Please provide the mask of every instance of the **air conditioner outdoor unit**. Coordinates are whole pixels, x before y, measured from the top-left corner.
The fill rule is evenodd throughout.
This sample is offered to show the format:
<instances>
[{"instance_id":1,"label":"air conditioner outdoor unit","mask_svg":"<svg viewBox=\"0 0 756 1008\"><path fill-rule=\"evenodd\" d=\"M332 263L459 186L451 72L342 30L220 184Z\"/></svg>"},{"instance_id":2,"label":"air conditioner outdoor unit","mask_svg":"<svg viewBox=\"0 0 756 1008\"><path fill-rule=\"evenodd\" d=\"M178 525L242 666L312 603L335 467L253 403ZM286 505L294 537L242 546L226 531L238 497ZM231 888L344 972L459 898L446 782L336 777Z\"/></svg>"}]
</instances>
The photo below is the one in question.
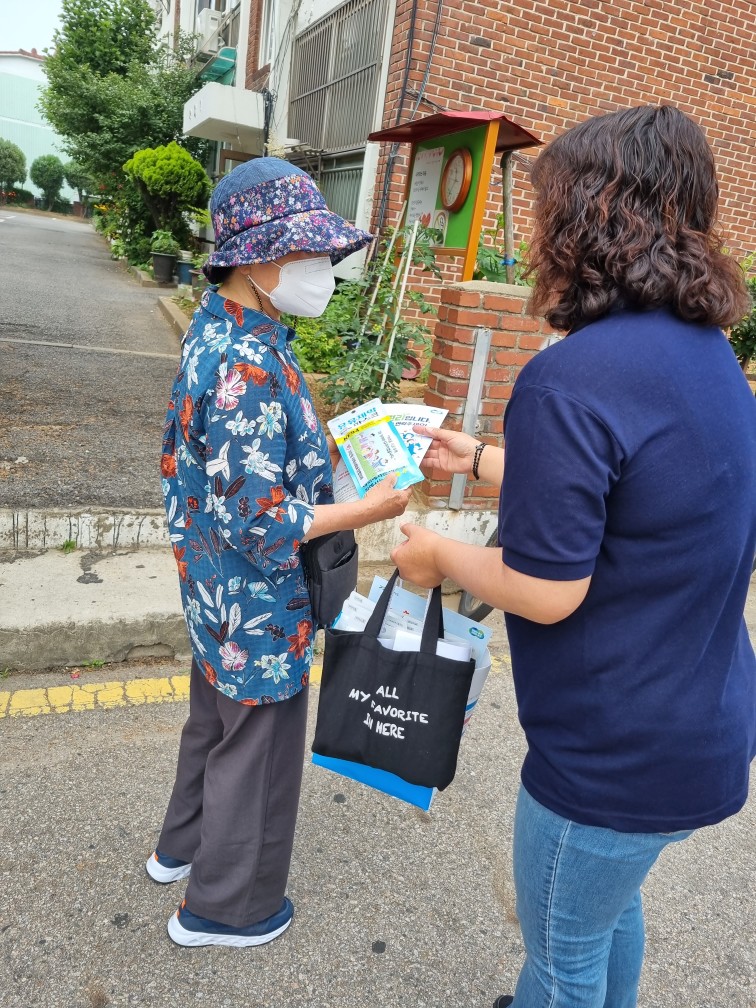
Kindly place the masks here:
<instances>
[{"instance_id":1,"label":"air conditioner outdoor unit","mask_svg":"<svg viewBox=\"0 0 756 1008\"><path fill-rule=\"evenodd\" d=\"M208 52L216 52L222 43L219 42L219 32L223 14L205 7L197 16L196 23L196 30L199 37L198 50Z\"/></svg>"}]
</instances>

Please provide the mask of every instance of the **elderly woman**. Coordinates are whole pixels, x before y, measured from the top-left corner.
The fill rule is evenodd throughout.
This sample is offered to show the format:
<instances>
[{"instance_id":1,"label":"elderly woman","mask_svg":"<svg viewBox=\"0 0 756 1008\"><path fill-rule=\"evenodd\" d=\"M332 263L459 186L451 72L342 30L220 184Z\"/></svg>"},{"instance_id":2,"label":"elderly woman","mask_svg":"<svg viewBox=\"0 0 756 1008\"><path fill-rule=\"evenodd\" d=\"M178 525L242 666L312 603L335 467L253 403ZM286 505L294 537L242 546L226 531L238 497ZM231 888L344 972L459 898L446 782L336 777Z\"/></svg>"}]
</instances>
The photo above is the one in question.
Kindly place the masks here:
<instances>
[{"instance_id":1,"label":"elderly woman","mask_svg":"<svg viewBox=\"0 0 756 1008\"><path fill-rule=\"evenodd\" d=\"M514 876L526 957L514 995L501 995L496 1008L635 1008L644 947L641 884L664 848L739 811L747 799L750 762L756 747L756 664L743 617L756 539L756 404L721 327L735 323L748 309L742 270L723 252L715 231L717 189L713 155L699 126L673 107L644 107L587 120L555 140L535 162L534 307L567 337L536 356L520 373L505 418L505 453L462 434L437 430L428 458L435 467L500 483L499 550L450 541L418 527L404 526L408 539L393 554L403 576L430 587L446 576L505 613L520 720L528 742L514 826Z\"/></svg>"},{"instance_id":2,"label":"elderly woman","mask_svg":"<svg viewBox=\"0 0 756 1008\"><path fill-rule=\"evenodd\" d=\"M182 734L176 779L158 843L145 868L155 881L168 884L189 875L185 901L169 920L168 933L176 944L248 946L267 943L288 928L294 908L285 896L302 774L313 629L308 592L298 553L303 541L334 531L352 529L402 514L410 493L395 490L393 477L383 481L358 502L334 504L329 449L291 345L295 333L279 320L281 312L312 317L322 314L335 287L332 264L370 243L371 237L330 212L309 175L283 160L262 157L240 166L219 182L210 203L217 244L204 269L211 283L188 329L166 419L162 465L164 497L193 654L189 717Z\"/></svg>"}]
</instances>

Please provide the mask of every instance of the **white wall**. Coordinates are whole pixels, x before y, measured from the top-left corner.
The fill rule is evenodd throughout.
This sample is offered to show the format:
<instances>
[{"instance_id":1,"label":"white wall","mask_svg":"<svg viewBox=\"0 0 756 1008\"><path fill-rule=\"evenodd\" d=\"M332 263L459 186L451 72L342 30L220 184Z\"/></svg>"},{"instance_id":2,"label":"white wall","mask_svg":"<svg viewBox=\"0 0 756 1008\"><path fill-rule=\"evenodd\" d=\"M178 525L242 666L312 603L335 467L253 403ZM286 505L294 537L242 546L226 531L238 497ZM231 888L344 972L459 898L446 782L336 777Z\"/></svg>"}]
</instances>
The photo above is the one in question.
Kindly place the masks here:
<instances>
[{"instance_id":1,"label":"white wall","mask_svg":"<svg viewBox=\"0 0 756 1008\"><path fill-rule=\"evenodd\" d=\"M32 162L41 156L53 154L65 163L69 158L63 149L63 141L43 117L37 107L41 90L47 83L41 60L16 54L0 53L0 136L18 146L25 155L27 176L22 187L38 196L42 195L41 191L32 183L28 173ZM60 190L60 197L72 202L78 199L78 194L65 183Z\"/></svg>"},{"instance_id":2,"label":"white wall","mask_svg":"<svg viewBox=\"0 0 756 1008\"><path fill-rule=\"evenodd\" d=\"M5 73L33 80L46 85L47 79L42 68L42 61L31 57L24 56L14 53L0 53L0 70Z\"/></svg>"}]
</instances>

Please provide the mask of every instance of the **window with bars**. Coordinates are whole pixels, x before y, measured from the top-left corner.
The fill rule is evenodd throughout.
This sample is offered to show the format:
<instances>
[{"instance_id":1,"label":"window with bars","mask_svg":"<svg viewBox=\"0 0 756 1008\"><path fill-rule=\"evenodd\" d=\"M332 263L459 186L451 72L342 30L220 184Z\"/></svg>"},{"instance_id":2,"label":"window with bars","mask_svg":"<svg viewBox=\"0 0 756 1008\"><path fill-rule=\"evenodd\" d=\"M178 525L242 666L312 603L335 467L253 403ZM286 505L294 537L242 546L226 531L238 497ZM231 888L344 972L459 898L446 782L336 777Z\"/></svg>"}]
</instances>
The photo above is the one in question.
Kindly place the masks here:
<instances>
[{"instance_id":1,"label":"window with bars","mask_svg":"<svg viewBox=\"0 0 756 1008\"><path fill-rule=\"evenodd\" d=\"M364 155L360 153L339 157L324 159L317 177L317 183L331 211L354 223L357 215L359 196L362 179Z\"/></svg>"},{"instance_id":2,"label":"window with bars","mask_svg":"<svg viewBox=\"0 0 756 1008\"><path fill-rule=\"evenodd\" d=\"M373 129L385 38L388 0L348 0L296 37L292 55L291 83L289 109L289 134L315 150L333 153L364 148L367 135Z\"/></svg>"}]
</instances>

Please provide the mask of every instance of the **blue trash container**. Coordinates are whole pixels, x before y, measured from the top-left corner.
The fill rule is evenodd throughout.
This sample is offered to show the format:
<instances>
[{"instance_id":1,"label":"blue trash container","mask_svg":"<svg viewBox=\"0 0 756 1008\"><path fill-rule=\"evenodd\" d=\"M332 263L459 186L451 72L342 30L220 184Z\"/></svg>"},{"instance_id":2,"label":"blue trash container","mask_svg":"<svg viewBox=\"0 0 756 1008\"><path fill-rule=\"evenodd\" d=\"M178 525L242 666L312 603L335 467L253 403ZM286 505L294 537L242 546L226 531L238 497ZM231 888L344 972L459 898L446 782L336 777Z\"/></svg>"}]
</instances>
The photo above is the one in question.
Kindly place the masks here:
<instances>
[{"instance_id":1,"label":"blue trash container","mask_svg":"<svg viewBox=\"0 0 756 1008\"><path fill-rule=\"evenodd\" d=\"M189 285L191 284L191 274L192 266L191 262L187 262L179 260L177 263L177 275L178 283Z\"/></svg>"}]
</instances>

